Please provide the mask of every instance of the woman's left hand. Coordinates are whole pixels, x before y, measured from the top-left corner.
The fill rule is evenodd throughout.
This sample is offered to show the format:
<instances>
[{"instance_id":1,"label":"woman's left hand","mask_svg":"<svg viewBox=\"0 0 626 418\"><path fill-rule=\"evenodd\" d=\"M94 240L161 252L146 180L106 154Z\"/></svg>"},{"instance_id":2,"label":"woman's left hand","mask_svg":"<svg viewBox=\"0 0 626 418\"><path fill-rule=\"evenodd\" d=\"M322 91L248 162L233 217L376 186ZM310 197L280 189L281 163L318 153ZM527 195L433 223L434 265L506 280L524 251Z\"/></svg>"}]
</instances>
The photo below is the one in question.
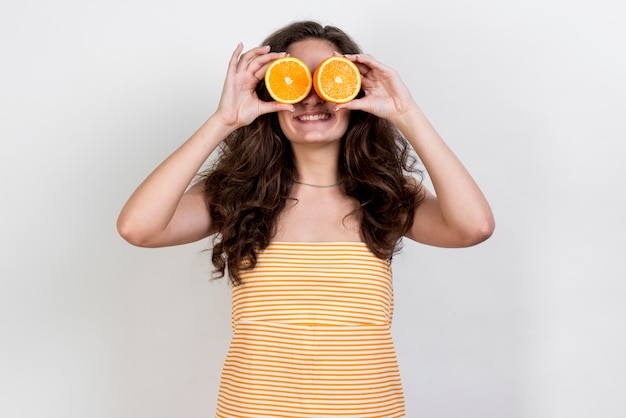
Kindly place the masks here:
<instances>
[{"instance_id":1,"label":"woman's left hand","mask_svg":"<svg viewBox=\"0 0 626 418\"><path fill-rule=\"evenodd\" d=\"M337 109L361 110L388 120L392 122L417 106L409 91L396 70L381 63L370 55L364 54L348 54L344 55L356 64L362 76L362 88L365 94L362 98L353 100L344 104L337 105Z\"/></svg>"}]
</instances>

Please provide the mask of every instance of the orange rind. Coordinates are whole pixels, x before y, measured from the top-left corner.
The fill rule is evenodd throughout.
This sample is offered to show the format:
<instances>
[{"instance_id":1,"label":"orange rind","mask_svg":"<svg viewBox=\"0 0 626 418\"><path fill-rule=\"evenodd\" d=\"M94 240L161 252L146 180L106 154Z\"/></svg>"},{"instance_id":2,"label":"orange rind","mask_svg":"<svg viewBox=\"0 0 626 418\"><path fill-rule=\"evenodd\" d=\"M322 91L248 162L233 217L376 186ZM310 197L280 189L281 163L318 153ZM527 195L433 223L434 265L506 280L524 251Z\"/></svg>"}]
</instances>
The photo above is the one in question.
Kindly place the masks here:
<instances>
[{"instance_id":1,"label":"orange rind","mask_svg":"<svg viewBox=\"0 0 626 418\"><path fill-rule=\"evenodd\" d=\"M265 84L269 94L276 101L281 103L292 104L302 101L307 97L311 90L312 86L312 77L310 69L304 62L297 58L290 56L275 59L268 67L265 74Z\"/></svg>"},{"instance_id":2,"label":"orange rind","mask_svg":"<svg viewBox=\"0 0 626 418\"><path fill-rule=\"evenodd\" d=\"M353 100L358 94L361 88L361 75L357 65L343 55L334 55L322 61L316 69L313 75L313 87L319 97L325 101L341 104Z\"/></svg>"}]
</instances>

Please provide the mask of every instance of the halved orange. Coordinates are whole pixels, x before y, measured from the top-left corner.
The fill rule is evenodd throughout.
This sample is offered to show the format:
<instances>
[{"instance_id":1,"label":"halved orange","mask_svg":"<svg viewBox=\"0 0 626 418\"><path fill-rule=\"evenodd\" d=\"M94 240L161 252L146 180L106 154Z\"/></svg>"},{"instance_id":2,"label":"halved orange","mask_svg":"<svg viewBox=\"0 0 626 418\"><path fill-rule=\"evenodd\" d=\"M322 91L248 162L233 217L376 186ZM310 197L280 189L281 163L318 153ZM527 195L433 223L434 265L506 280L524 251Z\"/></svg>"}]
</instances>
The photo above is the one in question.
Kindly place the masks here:
<instances>
[{"instance_id":1,"label":"halved orange","mask_svg":"<svg viewBox=\"0 0 626 418\"><path fill-rule=\"evenodd\" d=\"M275 101L283 103L291 104L299 102L306 98L312 87L312 78L310 69L304 62L297 58L289 56L286 56L273 61L265 72L265 85L270 95Z\"/></svg>"},{"instance_id":2,"label":"halved orange","mask_svg":"<svg viewBox=\"0 0 626 418\"><path fill-rule=\"evenodd\" d=\"M345 103L355 98L359 93L361 86L361 75L356 65L352 61L345 57L340 55L336 55L323 60L316 69L313 75L313 86L318 96L325 101L337 103Z\"/></svg>"}]
</instances>

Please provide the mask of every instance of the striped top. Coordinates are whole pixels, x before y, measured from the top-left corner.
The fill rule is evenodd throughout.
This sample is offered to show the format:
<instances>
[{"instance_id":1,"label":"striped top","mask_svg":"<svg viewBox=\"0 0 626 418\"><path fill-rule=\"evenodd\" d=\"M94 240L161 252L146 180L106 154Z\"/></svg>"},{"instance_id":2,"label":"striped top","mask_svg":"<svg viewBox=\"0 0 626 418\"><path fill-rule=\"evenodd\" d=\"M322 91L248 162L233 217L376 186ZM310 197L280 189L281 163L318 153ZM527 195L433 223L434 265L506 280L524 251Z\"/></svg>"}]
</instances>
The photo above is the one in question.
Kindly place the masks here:
<instances>
[{"instance_id":1,"label":"striped top","mask_svg":"<svg viewBox=\"0 0 626 418\"><path fill-rule=\"evenodd\" d=\"M390 332L393 309L392 275L390 262L376 257L363 242L332 243L279 243L271 244L259 254L255 268L241 273L242 283L232 291L232 322L234 333L222 373L216 417L404 417L404 399L395 351Z\"/></svg>"},{"instance_id":2,"label":"striped top","mask_svg":"<svg viewBox=\"0 0 626 418\"><path fill-rule=\"evenodd\" d=\"M234 329L240 320L249 320L311 325L391 324L393 305L392 277L390 263L372 255L365 244L355 242L330 244L324 243L273 243L260 255L255 270L241 272L243 285L233 289L232 303L233 307L232 316Z\"/></svg>"}]
</instances>

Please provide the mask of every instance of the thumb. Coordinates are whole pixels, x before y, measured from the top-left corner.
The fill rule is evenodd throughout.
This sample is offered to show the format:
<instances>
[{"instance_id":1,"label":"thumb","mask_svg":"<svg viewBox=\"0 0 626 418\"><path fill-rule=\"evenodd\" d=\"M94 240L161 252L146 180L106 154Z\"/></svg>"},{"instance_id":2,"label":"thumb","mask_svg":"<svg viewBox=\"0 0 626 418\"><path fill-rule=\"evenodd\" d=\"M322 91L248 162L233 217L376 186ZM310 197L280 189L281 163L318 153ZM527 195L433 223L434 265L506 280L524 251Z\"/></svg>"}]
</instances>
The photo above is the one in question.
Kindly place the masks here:
<instances>
[{"instance_id":1,"label":"thumb","mask_svg":"<svg viewBox=\"0 0 626 418\"><path fill-rule=\"evenodd\" d=\"M263 114L281 111L286 111L295 112L295 107L290 104L285 104L273 101L274 102L264 102L259 106L259 110L261 114Z\"/></svg>"}]
</instances>

